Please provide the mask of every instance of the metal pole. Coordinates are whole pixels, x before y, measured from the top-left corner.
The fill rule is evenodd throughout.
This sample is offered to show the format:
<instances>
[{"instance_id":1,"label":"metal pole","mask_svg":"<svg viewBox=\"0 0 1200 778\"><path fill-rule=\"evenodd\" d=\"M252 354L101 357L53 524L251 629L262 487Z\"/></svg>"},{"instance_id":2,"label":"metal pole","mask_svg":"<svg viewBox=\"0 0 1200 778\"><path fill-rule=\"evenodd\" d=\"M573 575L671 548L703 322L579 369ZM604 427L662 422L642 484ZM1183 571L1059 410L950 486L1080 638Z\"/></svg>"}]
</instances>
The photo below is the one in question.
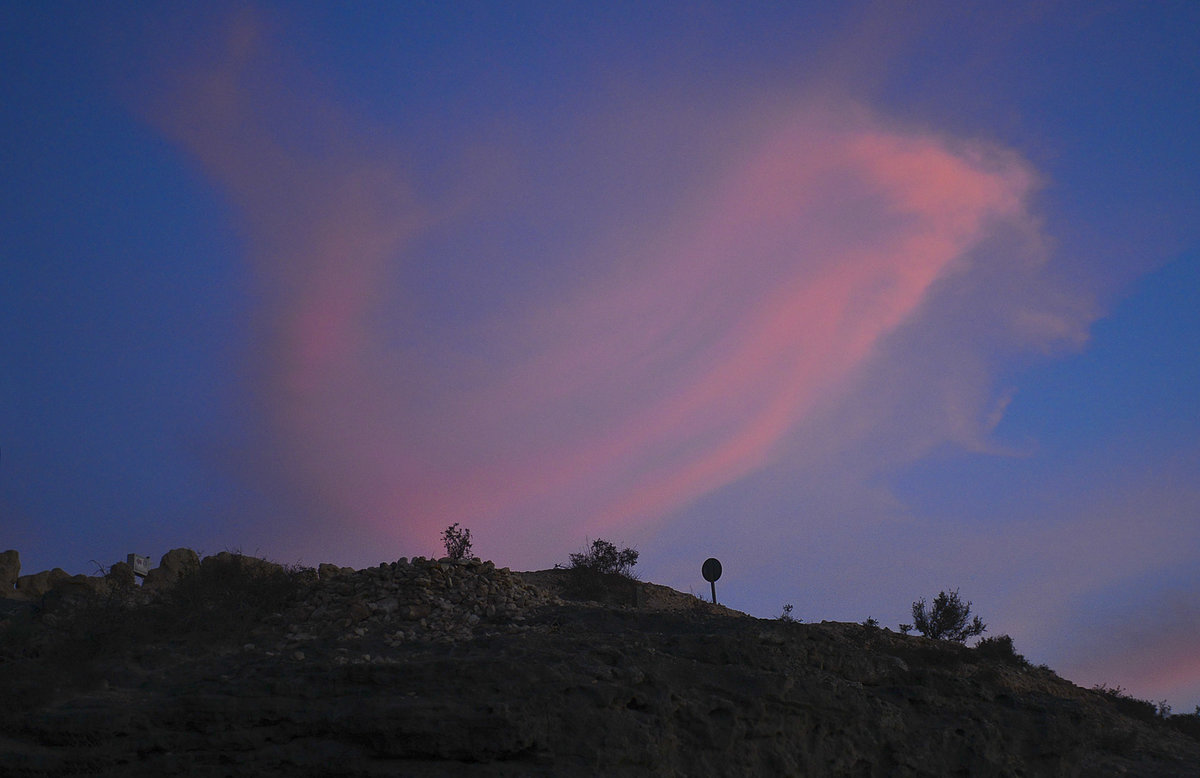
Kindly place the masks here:
<instances>
[{"instance_id":1,"label":"metal pole","mask_svg":"<svg viewBox=\"0 0 1200 778\"><path fill-rule=\"evenodd\" d=\"M717 604L715 589L715 581L711 581L712 593L712 600L713 604Z\"/></svg>"}]
</instances>

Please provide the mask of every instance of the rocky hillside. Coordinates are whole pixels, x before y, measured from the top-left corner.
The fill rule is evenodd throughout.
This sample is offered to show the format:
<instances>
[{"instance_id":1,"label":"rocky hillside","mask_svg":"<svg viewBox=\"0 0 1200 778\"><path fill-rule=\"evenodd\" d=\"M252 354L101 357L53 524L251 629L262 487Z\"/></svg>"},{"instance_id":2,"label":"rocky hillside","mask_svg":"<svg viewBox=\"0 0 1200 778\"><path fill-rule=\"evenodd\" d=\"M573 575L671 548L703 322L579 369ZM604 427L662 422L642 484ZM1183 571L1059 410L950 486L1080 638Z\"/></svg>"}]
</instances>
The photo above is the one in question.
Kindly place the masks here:
<instances>
[{"instance_id":1,"label":"rocky hillside","mask_svg":"<svg viewBox=\"0 0 1200 778\"><path fill-rule=\"evenodd\" d=\"M755 619L653 584L608 579L587 590L565 570L517 573L486 562L413 559L357 571L345 568L291 569L228 552L204 559L181 548L169 553L141 587L120 566L86 582L62 575L36 595L11 572L17 555L0 557L0 689L0 765L5 776L132 775L249 776L617 775L1090 776L1195 776L1200 762L1200 740L1164 719L1136 700L1080 688L1009 653L982 651L854 624L809 624Z\"/></svg>"}]
</instances>

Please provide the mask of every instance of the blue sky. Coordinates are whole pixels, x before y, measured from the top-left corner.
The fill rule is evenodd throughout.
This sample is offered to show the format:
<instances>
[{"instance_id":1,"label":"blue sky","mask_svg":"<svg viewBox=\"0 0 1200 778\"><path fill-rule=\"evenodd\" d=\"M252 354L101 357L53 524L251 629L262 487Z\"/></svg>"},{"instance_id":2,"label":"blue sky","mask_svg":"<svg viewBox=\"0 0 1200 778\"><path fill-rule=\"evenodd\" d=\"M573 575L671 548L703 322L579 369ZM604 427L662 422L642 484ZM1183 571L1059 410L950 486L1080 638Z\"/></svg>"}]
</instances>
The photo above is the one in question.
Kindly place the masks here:
<instances>
[{"instance_id":1,"label":"blue sky","mask_svg":"<svg viewBox=\"0 0 1200 778\"><path fill-rule=\"evenodd\" d=\"M1193 3L1073 3L609 4L163 4L148 12L100 2L9 5L2 13L0 156L0 546L21 550L25 573L56 566L83 573L135 551L156 557L172 547L237 548L283 561L363 565L439 551L438 530L455 520L473 529L477 552L518 569L547 568L598 536L638 546L644 578L701 593L700 562L720 556L724 601L759 616L776 616L787 601L803 619L906 621L912 600L958 586L996 633L1011 633L1019 651L1082 684L1109 683L1186 710L1200 701L1200 565L1200 342L1200 12Z\"/></svg>"}]
</instances>

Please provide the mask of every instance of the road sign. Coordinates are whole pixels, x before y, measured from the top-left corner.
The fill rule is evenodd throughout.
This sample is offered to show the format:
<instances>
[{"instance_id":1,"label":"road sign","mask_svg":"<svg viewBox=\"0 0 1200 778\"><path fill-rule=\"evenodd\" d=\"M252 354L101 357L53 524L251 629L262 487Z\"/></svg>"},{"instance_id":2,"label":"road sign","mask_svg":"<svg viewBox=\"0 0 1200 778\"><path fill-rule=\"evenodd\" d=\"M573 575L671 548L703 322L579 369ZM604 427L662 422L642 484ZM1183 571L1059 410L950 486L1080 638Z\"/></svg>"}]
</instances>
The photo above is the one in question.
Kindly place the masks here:
<instances>
[{"instance_id":1,"label":"road sign","mask_svg":"<svg viewBox=\"0 0 1200 778\"><path fill-rule=\"evenodd\" d=\"M705 580L710 582L712 590L712 602L716 604L715 582L721 577L722 571L721 563L715 558L709 558L703 563L702 570L702 574Z\"/></svg>"}]
</instances>

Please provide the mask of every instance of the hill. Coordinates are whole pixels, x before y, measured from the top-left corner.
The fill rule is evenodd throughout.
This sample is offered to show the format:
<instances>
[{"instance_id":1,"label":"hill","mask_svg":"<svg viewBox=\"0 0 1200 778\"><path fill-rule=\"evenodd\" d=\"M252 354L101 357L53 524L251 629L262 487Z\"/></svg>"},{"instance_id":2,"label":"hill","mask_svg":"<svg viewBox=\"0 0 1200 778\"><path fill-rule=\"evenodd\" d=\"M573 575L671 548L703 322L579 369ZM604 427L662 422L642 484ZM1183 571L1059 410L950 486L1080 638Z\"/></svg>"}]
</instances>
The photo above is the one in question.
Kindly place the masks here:
<instances>
[{"instance_id":1,"label":"hill","mask_svg":"<svg viewBox=\"0 0 1200 778\"><path fill-rule=\"evenodd\" d=\"M1008 652L989 652L855 624L812 624L756 619L655 584L608 578L584 600L567 570L516 573L483 561L406 559L359 571L331 566L298 570L227 552L205 559L183 549L170 552L141 588L119 567L88 584L66 576L39 596L7 588L0 613L0 760L9 776L209 775L488 776L563 775L1192 776L1200 762L1200 740L1184 731L1194 717L1158 718L1149 704L1077 686Z\"/></svg>"}]
</instances>

